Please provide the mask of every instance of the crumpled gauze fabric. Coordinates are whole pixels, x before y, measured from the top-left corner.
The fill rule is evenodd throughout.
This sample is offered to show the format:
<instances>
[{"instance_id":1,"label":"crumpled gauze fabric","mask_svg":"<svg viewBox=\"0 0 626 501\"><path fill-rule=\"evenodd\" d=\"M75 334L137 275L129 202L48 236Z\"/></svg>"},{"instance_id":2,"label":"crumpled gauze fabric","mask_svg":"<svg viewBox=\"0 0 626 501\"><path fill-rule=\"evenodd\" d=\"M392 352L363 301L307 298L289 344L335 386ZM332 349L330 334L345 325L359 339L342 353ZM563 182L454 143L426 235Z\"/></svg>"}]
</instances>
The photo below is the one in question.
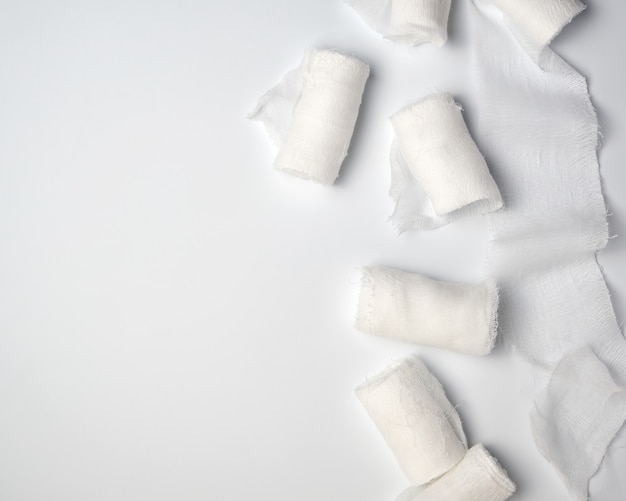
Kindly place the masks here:
<instances>
[{"instance_id":1,"label":"crumpled gauze fabric","mask_svg":"<svg viewBox=\"0 0 626 501\"><path fill-rule=\"evenodd\" d=\"M537 401L537 405L530 414L534 430L546 430L556 422L561 425L550 433L541 433L535 438L540 449L547 452L571 485L572 490L581 499L586 499L588 479L593 475L599 466L609 444L623 424L626 416L626 388L618 386L606 367L589 348L585 347L570 353L561 360L552 374L547 388ZM583 455L579 449L580 439L572 440L572 437L585 437L587 447Z\"/></svg>"},{"instance_id":2,"label":"crumpled gauze fabric","mask_svg":"<svg viewBox=\"0 0 626 501\"><path fill-rule=\"evenodd\" d=\"M347 154L357 118L365 86L370 70L366 63L335 50L310 49L299 68L286 74L281 82L261 97L256 107L248 117L262 121L272 141L280 148L273 164L277 169L330 186L338 176L341 165Z\"/></svg>"},{"instance_id":3,"label":"crumpled gauze fabric","mask_svg":"<svg viewBox=\"0 0 626 501\"><path fill-rule=\"evenodd\" d=\"M490 455L483 445L479 444L469 449L463 458L455 467L422 490L408 501L503 501L509 498L516 490L516 486L509 478L506 472L500 465L496 459Z\"/></svg>"},{"instance_id":4,"label":"crumpled gauze fabric","mask_svg":"<svg viewBox=\"0 0 626 501\"><path fill-rule=\"evenodd\" d=\"M474 0L472 64L477 86L478 131L481 138L481 148L493 166L492 172L501 190L506 210L489 215L491 240L488 252L490 274L497 280L500 290L499 331L504 345L511 347L537 367L537 385L542 387L548 384L549 375L557 368L546 394L537 400L532 425L536 441L545 457L556 466L575 499L587 499L589 478L597 469L608 445L607 436L592 433L569 421L571 416L586 416L599 378L607 385L606 370L614 377L616 387L624 387L626 382L626 342L617 322L603 276L596 260L596 252L605 247L609 238L605 204L602 194L597 156L598 124L585 79L548 47L542 44L553 37L571 17L582 10L580 2L555 0L535 1ZM585 373L575 366L573 351L589 346L597 358L592 364L587 360ZM607 423L622 423L626 415L622 406L605 405L603 415ZM559 377L568 371L571 377Z\"/></svg>"},{"instance_id":5,"label":"crumpled gauze fabric","mask_svg":"<svg viewBox=\"0 0 626 501\"><path fill-rule=\"evenodd\" d=\"M389 40L403 44L412 46L428 42L432 42L436 46L443 46L447 39L447 26L450 8L451 0L345 0L364 20L369 26Z\"/></svg>"},{"instance_id":6,"label":"crumpled gauze fabric","mask_svg":"<svg viewBox=\"0 0 626 501\"><path fill-rule=\"evenodd\" d=\"M400 232L410 229L434 229L464 216L475 214L482 214L500 209L503 204L499 190L490 173L484 158L470 135L462 115L461 108L449 93L439 93L427 97L399 111L390 118L395 134L390 157L392 182L390 193L397 205L390 219Z\"/></svg>"},{"instance_id":7,"label":"crumpled gauze fabric","mask_svg":"<svg viewBox=\"0 0 626 501\"><path fill-rule=\"evenodd\" d=\"M440 383L417 357L411 357L385 370L367 381L354 391L394 454L402 470L414 485L426 484L449 470L463 458L467 449L467 443L458 414L447 398Z\"/></svg>"},{"instance_id":8,"label":"crumpled gauze fabric","mask_svg":"<svg viewBox=\"0 0 626 501\"><path fill-rule=\"evenodd\" d=\"M467 284L438 281L420 275L383 267L372 267L362 269L361 287L355 325L358 330L369 333L424 345L439 347L474 355L484 355L492 351L497 333L498 289L495 282L490 280L480 284Z\"/></svg>"}]
</instances>

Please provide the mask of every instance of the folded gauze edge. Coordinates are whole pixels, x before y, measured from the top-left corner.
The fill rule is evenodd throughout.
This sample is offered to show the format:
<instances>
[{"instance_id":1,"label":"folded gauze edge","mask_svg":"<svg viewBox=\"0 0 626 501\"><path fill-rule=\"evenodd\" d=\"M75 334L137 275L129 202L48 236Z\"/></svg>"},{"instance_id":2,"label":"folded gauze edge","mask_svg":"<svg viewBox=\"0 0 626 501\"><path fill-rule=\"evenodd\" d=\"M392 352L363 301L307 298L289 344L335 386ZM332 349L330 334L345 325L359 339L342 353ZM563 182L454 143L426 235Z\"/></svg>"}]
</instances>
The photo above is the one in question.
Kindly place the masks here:
<instances>
[{"instance_id":1,"label":"folded gauze edge","mask_svg":"<svg viewBox=\"0 0 626 501\"><path fill-rule=\"evenodd\" d=\"M420 275L382 267L372 267L362 269L361 288L355 325L357 329L369 333L421 344L439 347L474 355L485 355L493 349L497 332L498 289L493 279L477 285L437 281Z\"/></svg>"},{"instance_id":2,"label":"folded gauze edge","mask_svg":"<svg viewBox=\"0 0 626 501\"><path fill-rule=\"evenodd\" d=\"M411 357L388 368L356 389L356 394L394 454L400 466L409 479L417 488L417 493L408 498L412 501L504 501L515 491L515 486L495 459L480 444L467 451L467 442L458 413L447 398L440 383L417 357Z\"/></svg>"},{"instance_id":3,"label":"folded gauze edge","mask_svg":"<svg viewBox=\"0 0 626 501\"><path fill-rule=\"evenodd\" d=\"M369 75L369 66L364 62L335 50L324 50L312 49L307 52L300 67L286 74L282 81L260 98L256 108L250 113L249 118L257 119L263 123L270 137L280 149L273 164L277 169L327 185L332 185L338 175L342 163L347 154L357 118L366 81Z\"/></svg>"},{"instance_id":4,"label":"folded gauze edge","mask_svg":"<svg viewBox=\"0 0 626 501\"><path fill-rule=\"evenodd\" d=\"M430 42L437 46L443 46L447 39L447 26L451 1L446 0L345 0L364 20L370 27L382 34L385 39L408 45L415 45Z\"/></svg>"},{"instance_id":5,"label":"folded gauze edge","mask_svg":"<svg viewBox=\"0 0 626 501\"><path fill-rule=\"evenodd\" d=\"M401 110L390 118L395 134L390 156L392 181L390 193L396 204L391 220L400 232L411 228L424 229L434 229L466 215L488 213L502 208L503 203L499 190L490 173L484 158L470 135L461 113L462 109L449 93L439 93L427 97Z\"/></svg>"}]
</instances>

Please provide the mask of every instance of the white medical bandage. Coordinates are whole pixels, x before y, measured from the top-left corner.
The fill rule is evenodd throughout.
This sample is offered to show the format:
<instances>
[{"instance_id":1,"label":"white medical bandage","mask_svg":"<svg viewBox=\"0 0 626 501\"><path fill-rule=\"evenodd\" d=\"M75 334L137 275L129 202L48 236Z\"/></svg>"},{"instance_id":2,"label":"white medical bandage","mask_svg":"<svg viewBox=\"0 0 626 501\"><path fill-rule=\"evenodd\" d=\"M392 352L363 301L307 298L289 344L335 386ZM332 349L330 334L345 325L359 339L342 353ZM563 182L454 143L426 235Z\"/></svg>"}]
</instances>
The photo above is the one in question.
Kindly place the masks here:
<instances>
[{"instance_id":1,"label":"white medical bandage","mask_svg":"<svg viewBox=\"0 0 626 501\"><path fill-rule=\"evenodd\" d=\"M399 111L390 118L395 134L391 155L392 184L390 193L396 202L396 208L390 219L401 232L411 228L430 229L444 225L460 217L473 214L482 214L500 209L503 204L499 190L490 173L484 158L469 133L461 112L461 108L447 92L429 96Z\"/></svg>"},{"instance_id":2,"label":"white medical bandage","mask_svg":"<svg viewBox=\"0 0 626 501\"><path fill-rule=\"evenodd\" d=\"M411 499L411 501L503 501L509 498L516 490L516 486L509 478L506 472L480 443L469 449L463 459L453 468L428 486Z\"/></svg>"},{"instance_id":3,"label":"white medical bandage","mask_svg":"<svg viewBox=\"0 0 626 501\"><path fill-rule=\"evenodd\" d=\"M389 40L411 46L431 42L438 47L444 45L447 39L447 26L450 8L451 0L345 0L364 20L371 27Z\"/></svg>"},{"instance_id":4,"label":"white medical bandage","mask_svg":"<svg viewBox=\"0 0 626 501\"><path fill-rule=\"evenodd\" d=\"M547 46L576 15L583 11L587 7L579 0L487 0L487 3L493 4L504 14L506 24L525 46L531 41L539 47Z\"/></svg>"},{"instance_id":5,"label":"white medical bandage","mask_svg":"<svg viewBox=\"0 0 626 501\"><path fill-rule=\"evenodd\" d=\"M308 52L299 68L287 74L279 84L261 97L257 106L249 117L262 121L271 139L280 147L273 165L278 169L329 186L337 179L342 162L347 154L357 118L366 81L369 75L369 67L366 63L337 51L312 49Z\"/></svg>"},{"instance_id":6,"label":"white medical bandage","mask_svg":"<svg viewBox=\"0 0 626 501\"><path fill-rule=\"evenodd\" d=\"M493 170L505 199L507 209L490 215L489 267L501 290L500 333L503 342L536 366L537 387L547 385L547 390L537 398L531 416L533 434L542 454L555 465L569 490L580 500L588 498L589 479L597 470L610 440L626 417L622 390L626 385L626 342L613 312L611 299L595 254L608 243L606 208L602 194L597 153L599 127L585 78L544 44L584 6L578 1L475 0L473 71L477 81L478 123L483 149L493 163Z\"/></svg>"},{"instance_id":7,"label":"white medical bandage","mask_svg":"<svg viewBox=\"0 0 626 501\"><path fill-rule=\"evenodd\" d=\"M355 326L359 330L369 333L424 345L439 347L474 355L485 355L493 349L497 332L498 290L494 281L476 285L436 281L418 274L412 274L389 268L375 267L363 269L360 295Z\"/></svg>"},{"instance_id":8,"label":"white medical bandage","mask_svg":"<svg viewBox=\"0 0 626 501\"><path fill-rule=\"evenodd\" d=\"M570 490L577 499L587 499L588 480L597 470L609 445L626 420L626 388L618 386L606 367L589 348L581 348L563 357L552 374L548 386L531 412L531 420L534 430L539 431L534 436L540 451L567 477Z\"/></svg>"},{"instance_id":9,"label":"white medical bandage","mask_svg":"<svg viewBox=\"0 0 626 501\"><path fill-rule=\"evenodd\" d=\"M380 373L356 389L356 394L394 454L400 466L410 481L416 485L421 485L429 482L448 471L462 459L466 451L467 443L458 414L446 397L442 386L418 358L412 357Z\"/></svg>"}]
</instances>

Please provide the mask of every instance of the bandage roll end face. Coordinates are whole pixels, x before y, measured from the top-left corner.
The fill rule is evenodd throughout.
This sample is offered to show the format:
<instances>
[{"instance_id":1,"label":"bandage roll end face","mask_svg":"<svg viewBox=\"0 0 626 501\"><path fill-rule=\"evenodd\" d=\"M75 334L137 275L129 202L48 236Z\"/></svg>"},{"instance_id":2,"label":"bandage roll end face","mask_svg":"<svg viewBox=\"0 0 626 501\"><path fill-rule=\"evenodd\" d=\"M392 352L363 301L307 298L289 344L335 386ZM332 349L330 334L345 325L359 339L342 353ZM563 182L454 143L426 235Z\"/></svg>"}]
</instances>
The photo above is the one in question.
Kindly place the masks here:
<instances>
[{"instance_id":1,"label":"bandage roll end face","mask_svg":"<svg viewBox=\"0 0 626 501\"><path fill-rule=\"evenodd\" d=\"M355 327L364 332L418 344L438 347L473 355L484 355L490 352L494 346L497 333L498 288L492 279L479 284L468 284L438 281L421 275L383 267L372 267L362 269L361 289L358 303Z\"/></svg>"},{"instance_id":2,"label":"bandage roll end face","mask_svg":"<svg viewBox=\"0 0 626 501\"><path fill-rule=\"evenodd\" d=\"M467 445L458 414L445 395L442 386L417 357L411 357L389 368L370 379L356 389L356 394L396 458L402 470L414 485L421 485L429 482L448 471L462 459L465 454Z\"/></svg>"},{"instance_id":3,"label":"bandage roll end face","mask_svg":"<svg viewBox=\"0 0 626 501\"><path fill-rule=\"evenodd\" d=\"M341 165L348 152L349 145L353 134L366 81L369 75L369 67L366 63L337 51L312 49L307 54L300 68L302 83L300 94L294 106L290 122L273 165L278 169L326 185L332 185L338 176Z\"/></svg>"},{"instance_id":4,"label":"bandage roll end face","mask_svg":"<svg viewBox=\"0 0 626 501\"><path fill-rule=\"evenodd\" d=\"M490 173L484 158L471 136L462 116L461 108L447 92L429 96L403 109L390 117L401 155L411 173L423 189L430 201L436 216L442 217L451 215L458 211L464 211L468 214L476 213L481 214L491 212L502 208L503 202L499 190Z\"/></svg>"}]
</instances>

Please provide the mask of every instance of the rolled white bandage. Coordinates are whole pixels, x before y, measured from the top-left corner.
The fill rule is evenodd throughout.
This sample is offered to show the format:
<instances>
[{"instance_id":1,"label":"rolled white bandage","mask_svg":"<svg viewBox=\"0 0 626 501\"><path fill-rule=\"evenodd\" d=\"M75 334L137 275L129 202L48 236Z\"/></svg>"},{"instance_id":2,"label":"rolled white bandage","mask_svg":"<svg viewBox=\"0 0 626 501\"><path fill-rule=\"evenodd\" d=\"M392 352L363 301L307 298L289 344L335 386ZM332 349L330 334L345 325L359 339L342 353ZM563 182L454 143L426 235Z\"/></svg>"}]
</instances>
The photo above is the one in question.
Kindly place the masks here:
<instances>
[{"instance_id":1,"label":"rolled white bandage","mask_svg":"<svg viewBox=\"0 0 626 501\"><path fill-rule=\"evenodd\" d=\"M356 389L356 394L383 436L405 474L414 485L421 485L427 483L448 471L462 459L466 451L467 443L458 414L446 397L441 385L418 358L412 357L382 372Z\"/></svg>"},{"instance_id":2,"label":"rolled white bandage","mask_svg":"<svg viewBox=\"0 0 626 501\"><path fill-rule=\"evenodd\" d=\"M365 332L430 346L440 347L475 355L483 355L492 351L497 333L498 290L495 283L490 280L481 284L465 284L436 281L420 275L408 273L389 268L375 267L363 269L361 288L356 320L356 328Z\"/></svg>"},{"instance_id":3,"label":"rolled white bandage","mask_svg":"<svg viewBox=\"0 0 626 501\"><path fill-rule=\"evenodd\" d=\"M487 2L493 4L501 10L505 17L505 21L518 38L522 38L522 41L543 47L549 44L572 19L587 7L579 0L487 0Z\"/></svg>"},{"instance_id":4,"label":"rolled white bandage","mask_svg":"<svg viewBox=\"0 0 626 501\"><path fill-rule=\"evenodd\" d=\"M401 232L410 228L429 229L439 227L465 215L486 213L500 209L503 205L502 198L483 157L469 133L461 112L461 108L447 92L429 96L395 114L390 118L395 134L391 155L392 183L391 194L396 202L396 208L391 219Z\"/></svg>"},{"instance_id":5,"label":"rolled white bandage","mask_svg":"<svg viewBox=\"0 0 626 501\"><path fill-rule=\"evenodd\" d=\"M369 75L369 67L366 63L337 51L312 49L306 55L299 68L287 74L281 83L262 96L255 110L250 114L250 118L259 119L265 126L270 136L280 147L274 163L277 169L327 185L332 184L337 177L342 163L347 154L357 118L366 81Z\"/></svg>"},{"instance_id":6,"label":"rolled white bandage","mask_svg":"<svg viewBox=\"0 0 626 501\"><path fill-rule=\"evenodd\" d=\"M480 443L469 449L463 459L453 468L416 495L410 501L503 501L510 497L516 490L516 486L509 478L506 472Z\"/></svg>"},{"instance_id":7,"label":"rolled white bandage","mask_svg":"<svg viewBox=\"0 0 626 501\"><path fill-rule=\"evenodd\" d=\"M447 39L447 26L450 8L451 0L346 0L347 4L354 8L370 27L382 34L384 38L407 45L416 45L431 41L436 46L443 46Z\"/></svg>"}]
</instances>

